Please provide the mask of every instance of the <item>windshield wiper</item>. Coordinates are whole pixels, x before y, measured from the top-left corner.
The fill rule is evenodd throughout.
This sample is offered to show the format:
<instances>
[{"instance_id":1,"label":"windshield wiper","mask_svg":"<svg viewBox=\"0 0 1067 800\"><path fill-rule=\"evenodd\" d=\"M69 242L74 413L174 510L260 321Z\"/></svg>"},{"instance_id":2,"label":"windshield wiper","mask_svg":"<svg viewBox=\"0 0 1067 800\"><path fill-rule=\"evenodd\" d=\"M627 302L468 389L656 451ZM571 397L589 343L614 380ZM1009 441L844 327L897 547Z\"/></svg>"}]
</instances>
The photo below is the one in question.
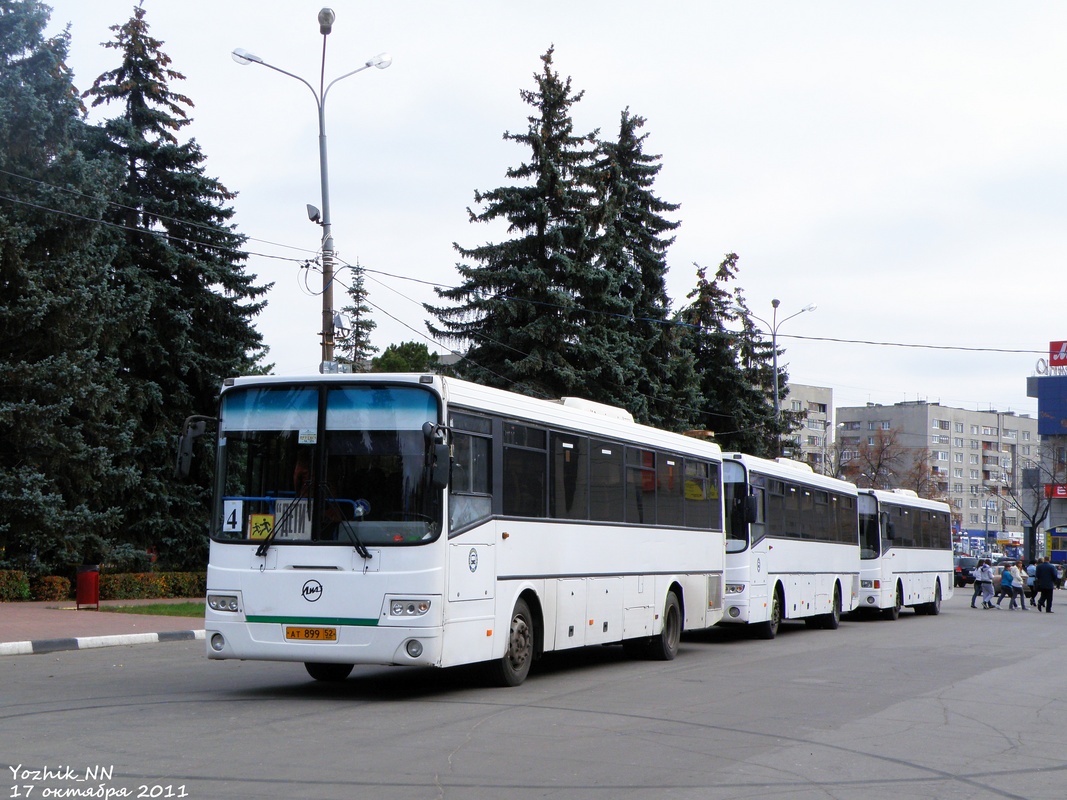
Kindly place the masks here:
<instances>
[{"instance_id":1,"label":"windshield wiper","mask_svg":"<svg viewBox=\"0 0 1067 800\"><path fill-rule=\"evenodd\" d=\"M269 550L271 542L278 530L282 529L289 520L293 517L301 499L307 499L307 483L300 490L293 501L287 507L279 520L272 526L271 530L257 548L255 555L259 557L264 557ZM310 503L308 506L310 512Z\"/></svg>"}]
</instances>

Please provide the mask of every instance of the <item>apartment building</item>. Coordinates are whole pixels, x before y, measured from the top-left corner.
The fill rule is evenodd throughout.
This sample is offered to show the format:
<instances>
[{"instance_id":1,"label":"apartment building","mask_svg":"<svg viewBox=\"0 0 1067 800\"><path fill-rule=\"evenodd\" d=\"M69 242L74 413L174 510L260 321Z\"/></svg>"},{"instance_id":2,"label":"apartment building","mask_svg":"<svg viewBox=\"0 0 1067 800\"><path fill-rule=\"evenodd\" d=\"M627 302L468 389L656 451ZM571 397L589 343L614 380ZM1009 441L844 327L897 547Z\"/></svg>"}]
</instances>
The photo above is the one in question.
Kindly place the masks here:
<instances>
[{"instance_id":1,"label":"apartment building","mask_svg":"<svg viewBox=\"0 0 1067 800\"><path fill-rule=\"evenodd\" d=\"M848 477L860 485L884 488L906 488L947 501L952 508L958 540L965 550L980 550L995 542L1022 545L1024 518L1007 498L1007 487L1022 487L1023 469L1040 459L1038 421L1027 415L994 411L973 411L922 401L837 408L837 447L848 470Z\"/></svg>"},{"instance_id":2,"label":"apartment building","mask_svg":"<svg viewBox=\"0 0 1067 800\"><path fill-rule=\"evenodd\" d=\"M782 403L783 409L800 415L801 427L794 430L783 442L783 455L808 463L816 473L829 474L831 470L826 467L830 460L834 434L833 415L833 392L831 388L789 383L787 396Z\"/></svg>"}]
</instances>

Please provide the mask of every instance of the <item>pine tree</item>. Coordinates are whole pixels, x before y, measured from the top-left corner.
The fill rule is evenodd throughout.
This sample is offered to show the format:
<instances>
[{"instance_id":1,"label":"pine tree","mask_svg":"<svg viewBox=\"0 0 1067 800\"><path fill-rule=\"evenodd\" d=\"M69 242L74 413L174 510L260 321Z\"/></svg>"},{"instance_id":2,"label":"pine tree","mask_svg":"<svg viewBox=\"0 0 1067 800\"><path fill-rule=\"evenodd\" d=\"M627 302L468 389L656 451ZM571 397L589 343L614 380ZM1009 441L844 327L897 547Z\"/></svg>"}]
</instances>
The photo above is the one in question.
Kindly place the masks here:
<instances>
[{"instance_id":1,"label":"pine tree","mask_svg":"<svg viewBox=\"0 0 1067 800\"><path fill-rule=\"evenodd\" d=\"M587 385L604 393L596 399L626 406L639 421L666 428L685 429L698 404L697 385L691 356L679 347L676 331L670 320L670 301L666 289L666 253L680 224L663 216L680 208L655 196L652 189L661 167L660 156L644 153L645 134L639 133L646 120L623 110L617 141L600 143L597 171L602 194L599 211L598 268L582 288L578 297L587 314L583 335L589 353L601 367L601 375L591 363L587 373L596 378Z\"/></svg>"},{"instance_id":2,"label":"pine tree","mask_svg":"<svg viewBox=\"0 0 1067 800\"><path fill-rule=\"evenodd\" d=\"M479 214L467 209L472 223L506 220L515 238L468 249L454 245L462 257L476 263L456 265L463 280L459 287L436 290L439 297L457 304L449 307L425 306L441 323L428 326L434 335L467 346L466 359L455 370L465 378L530 394L553 397L584 392L582 315L579 310L579 288L590 276L592 262L589 211L594 194L591 171L597 133L575 135L570 111L584 94L572 91L570 78L564 81L553 68L553 47L542 57L543 71L534 75L537 89L521 91L522 100L534 109L525 133L504 133L504 138L530 148L529 160L505 173L515 184L475 194L475 201L485 207Z\"/></svg>"},{"instance_id":3,"label":"pine tree","mask_svg":"<svg viewBox=\"0 0 1067 800\"><path fill-rule=\"evenodd\" d=\"M686 326L681 345L692 354L699 379L703 427L713 430L724 449L743 451L754 455L775 456L774 447L776 432L773 410L761 374L767 364L767 355L752 334L755 330L746 311L740 288L730 292L726 285L736 277L738 256L730 252L719 266L713 279L708 280L706 268L698 267L696 287L686 297L692 302L678 313L678 321ZM740 334L732 330L731 325L738 322L743 326Z\"/></svg>"},{"instance_id":4,"label":"pine tree","mask_svg":"<svg viewBox=\"0 0 1067 800\"><path fill-rule=\"evenodd\" d=\"M109 282L114 236L99 222L109 190L118 182L114 169L97 157L100 144L94 130L84 123L84 110L67 67L68 33L45 40L43 32L50 15L43 4L21 0L0 0L0 489L0 564L55 572L112 552L109 540L119 530L120 510L115 498L134 484L136 473L113 455L131 442L133 423L121 410L126 389L117 379L119 364L108 352L114 311L122 297Z\"/></svg>"},{"instance_id":5,"label":"pine tree","mask_svg":"<svg viewBox=\"0 0 1067 800\"><path fill-rule=\"evenodd\" d=\"M378 350L371 342L370 337L377 324L370 316L370 308L367 303L367 294L364 283L364 274L358 263L350 268L350 284L346 290L350 302L340 310L347 318L348 325L337 329L336 342L337 359L339 363L350 365L354 371L365 371L367 365Z\"/></svg>"},{"instance_id":6,"label":"pine tree","mask_svg":"<svg viewBox=\"0 0 1067 800\"><path fill-rule=\"evenodd\" d=\"M110 214L111 221L126 228L121 246L112 263L114 279L125 300L114 326L119 337L114 351L122 363L128 398L124 410L138 424L128 462L142 469L137 491L124 498L126 536L139 545L156 547L173 562L196 563L202 556L208 492L206 484L177 484L171 476L175 437L185 416L212 410L222 378L255 370L264 351L260 334L251 326L267 287L257 286L243 268L242 237L230 225L232 192L203 170L204 155L195 141L179 142L177 134L190 122L186 112L193 102L170 89L170 83L184 79L149 32L144 9L138 6L126 24L112 26L116 39L103 45L121 55L121 65L101 75L85 94L95 106L116 103L122 113L104 123L108 152L122 163L125 175L119 196L121 207Z\"/></svg>"}]
</instances>

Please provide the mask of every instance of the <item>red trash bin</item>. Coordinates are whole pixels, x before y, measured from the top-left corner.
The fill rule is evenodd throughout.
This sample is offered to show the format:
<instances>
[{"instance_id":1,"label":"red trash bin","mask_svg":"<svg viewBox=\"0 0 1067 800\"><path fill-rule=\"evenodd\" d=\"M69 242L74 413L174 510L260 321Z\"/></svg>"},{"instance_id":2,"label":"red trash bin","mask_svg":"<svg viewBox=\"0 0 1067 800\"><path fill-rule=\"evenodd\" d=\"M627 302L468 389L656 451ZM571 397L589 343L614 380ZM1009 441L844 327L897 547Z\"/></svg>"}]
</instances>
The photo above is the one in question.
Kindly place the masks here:
<instances>
[{"instance_id":1,"label":"red trash bin","mask_svg":"<svg viewBox=\"0 0 1067 800\"><path fill-rule=\"evenodd\" d=\"M76 606L79 610L84 606L92 606L99 610L99 565L83 565L78 568L77 572L76 595Z\"/></svg>"}]
</instances>

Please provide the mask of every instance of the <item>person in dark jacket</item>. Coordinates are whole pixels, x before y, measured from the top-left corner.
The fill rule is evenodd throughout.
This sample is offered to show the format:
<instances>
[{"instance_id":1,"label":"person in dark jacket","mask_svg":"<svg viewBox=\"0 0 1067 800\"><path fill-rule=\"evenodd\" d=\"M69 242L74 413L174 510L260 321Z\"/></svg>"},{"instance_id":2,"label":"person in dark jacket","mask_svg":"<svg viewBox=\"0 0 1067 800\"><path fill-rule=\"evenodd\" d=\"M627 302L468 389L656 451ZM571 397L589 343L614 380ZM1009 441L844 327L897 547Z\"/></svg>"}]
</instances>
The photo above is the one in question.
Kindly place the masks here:
<instances>
[{"instance_id":1,"label":"person in dark jacket","mask_svg":"<svg viewBox=\"0 0 1067 800\"><path fill-rule=\"evenodd\" d=\"M1052 614L1052 601L1056 577L1056 569L1047 558L1042 558L1036 566L1035 575L1035 587L1038 594L1037 606L1039 612L1043 610Z\"/></svg>"}]
</instances>

